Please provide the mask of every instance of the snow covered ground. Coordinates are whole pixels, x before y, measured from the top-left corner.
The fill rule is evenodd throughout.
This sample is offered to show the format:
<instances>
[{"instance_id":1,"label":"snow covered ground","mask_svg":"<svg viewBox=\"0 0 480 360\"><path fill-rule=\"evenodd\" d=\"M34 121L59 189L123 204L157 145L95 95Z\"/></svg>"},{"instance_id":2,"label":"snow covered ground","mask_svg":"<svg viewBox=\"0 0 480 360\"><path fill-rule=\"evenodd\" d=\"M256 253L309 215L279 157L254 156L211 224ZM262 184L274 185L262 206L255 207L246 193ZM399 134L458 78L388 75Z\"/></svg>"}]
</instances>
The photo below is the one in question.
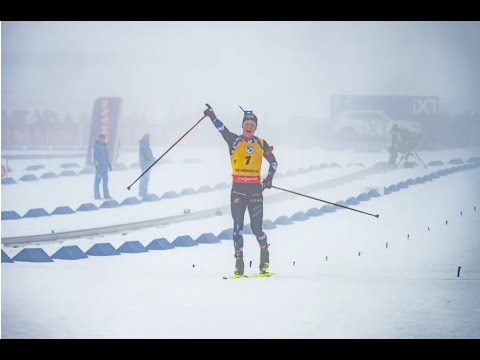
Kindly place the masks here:
<instances>
[{"instance_id":1,"label":"snow covered ground","mask_svg":"<svg viewBox=\"0 0 480 360\"><path fill-rule=\"evenodd\" d=\"M232 240L190 247L106 257L92 257L78 261L56 260L52 263L2 263L2 338L387 338L480 338L480 171L478 167L447 175L360 203L352 208L379 215L379 219L344 209L266 231L270 243L271 271L278 273L270 278L223 280L223 275L231 274L234 265ZM276 178L273 185L293 190L309 187L308 195L336 202L375 188L382 194L385 186L453 167L446 162L454 158L468 159L479 154L477 149L463 149L420 153L424 162L442 160L445 166L380 171L360 176L354 174L387 159L387 153L328 152L318 149L279 148L275 150L281 173L324 163L336 162L339 166ZM84 213L2 221L2 238L90 228L182 214L185 207L195 212L229 206L229 188L154 202ZM220 146L209 149L178 147L153 168L149 192L160 195L166 192L230 182L227 148ZM102 203L93 199L93 175L79 175L2 186L2 211L17 211L21 216L30 208L44 207L49 213L59 206L77 207L86 202ZM85 252L95 243L110 242L116 249L126 241L138 240L145 246L153 239L164 237L171 242L180 235L189 235L194 239L205 232L217 233L233 225L228 211L221 215L113 234L34 245L2 246L4 252L12 258L24 247L42 247L50 256L64 245L77 245ZM295 195L281 196L282 191L271 189L265 192L264 219L274 220L280 216L322 207L323 203ZM137 183L130 192L126 188L139 174L139 169L110 172L110 189L117 202L138 193ZM26 173L23 169L28 165L45 164L45 168L36 172L60 171L59 164L78 160L55 159L43 160L9 160L14 180ZM245 258L248 274L258 270L259 250L254 235L245 235ZM119 160L128 166L136 160L137 153L124 153ZM350 181L335 184L334 179L350 175ZM153 149L158 157L167 147Z\"/></svg>"}]
</instances>

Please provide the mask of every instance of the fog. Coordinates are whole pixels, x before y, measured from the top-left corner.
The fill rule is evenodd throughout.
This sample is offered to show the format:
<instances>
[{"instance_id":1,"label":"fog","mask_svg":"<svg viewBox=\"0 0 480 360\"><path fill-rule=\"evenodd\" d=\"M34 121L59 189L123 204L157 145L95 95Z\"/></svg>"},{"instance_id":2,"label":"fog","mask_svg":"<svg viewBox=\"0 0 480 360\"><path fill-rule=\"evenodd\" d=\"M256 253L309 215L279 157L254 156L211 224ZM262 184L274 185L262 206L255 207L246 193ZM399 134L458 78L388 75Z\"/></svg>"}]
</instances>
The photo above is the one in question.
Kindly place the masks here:
<instances>
[{"instance_id":1,"label":"fog","mask_svg":"<svg viewBox=\"0 0 480 360\"><path fill-rule=\"evenodd\" d=\"M309 121L329 120L331 96L335 94L440 96L444 111L452 112L479 111L480 75L479 22L2 22L2 111L52 109L60 113L90 114L94 100L101 96L121 96L124 100L124 115L142 114L148 122L165 124L177 130L189 128L202 114L205 102L210 103L226 125L237 124L239 129L242 114L237 105L256 111L260 124L266 132L278 125L291 124L294 117L300 126L310 126Z\"/></svg>"}]
</instances>

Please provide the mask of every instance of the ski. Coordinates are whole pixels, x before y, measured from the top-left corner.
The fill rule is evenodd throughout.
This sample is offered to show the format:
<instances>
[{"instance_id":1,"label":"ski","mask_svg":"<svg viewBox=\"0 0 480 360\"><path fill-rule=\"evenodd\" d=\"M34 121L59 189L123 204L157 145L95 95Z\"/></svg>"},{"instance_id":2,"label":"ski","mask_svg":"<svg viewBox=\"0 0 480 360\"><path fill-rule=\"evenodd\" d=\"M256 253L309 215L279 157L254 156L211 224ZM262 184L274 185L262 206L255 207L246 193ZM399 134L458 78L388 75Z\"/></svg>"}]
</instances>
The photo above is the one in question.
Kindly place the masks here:
<instances>
[{"instance_id":1,"label":"ski","mask_svg":"<svg viewBox=\"0 0 480 360\"><path fill-rule=\"evenodd\" d=\"M271 272L268 272L264 273L260 273L249 275L239 275L223 276L223 279L232 279L251 278L270 277L276 274L277 273Z\"/></svg>"},{"instance_id":2,"label":"ski","mask_svg":"<svg viewBox=\"0 0 480 360\"><path fill-rule=\"evenodd\" d=\"M250 276L244 275L234 275L228 276L224 275L223 278L224 279L236 279L247 278Z\"/></svg>"},{"instance_id":3,"label":"ski","mask_svg":"<svg viewBox=\"0 0 480 360\"><path fill-rule=\"evenodd\" d=\"M270 277L276 274L273 272L266 272L264 273L258 273L250 276L248 276L253 278L264 277Z\"/></svg>"}]
</instances>

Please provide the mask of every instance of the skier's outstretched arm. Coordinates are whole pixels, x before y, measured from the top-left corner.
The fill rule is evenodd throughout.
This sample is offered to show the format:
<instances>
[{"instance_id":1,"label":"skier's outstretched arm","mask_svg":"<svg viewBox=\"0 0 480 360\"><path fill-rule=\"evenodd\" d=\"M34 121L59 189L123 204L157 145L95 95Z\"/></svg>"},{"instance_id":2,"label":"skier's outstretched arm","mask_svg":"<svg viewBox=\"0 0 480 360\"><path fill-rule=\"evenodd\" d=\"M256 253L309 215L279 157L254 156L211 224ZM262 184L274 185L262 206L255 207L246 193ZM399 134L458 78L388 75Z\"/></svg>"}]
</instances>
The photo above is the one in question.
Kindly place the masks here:
<instances>
[{"instance_id":1,"label":"skier's outstretched arm","mask_svg":"<svg viewBox=\"0 0 480 360\"><path fill-rule=\"evenodd\" d=\"M220 133L224 139L228 144L230 146L232 145L238 136L238 135L235 134L229 131L229 130L216 116L213 110L214 109L209 108L204 111L204 115L205 115L210 118L213 124Z\"/></svg>"}]
</instances>

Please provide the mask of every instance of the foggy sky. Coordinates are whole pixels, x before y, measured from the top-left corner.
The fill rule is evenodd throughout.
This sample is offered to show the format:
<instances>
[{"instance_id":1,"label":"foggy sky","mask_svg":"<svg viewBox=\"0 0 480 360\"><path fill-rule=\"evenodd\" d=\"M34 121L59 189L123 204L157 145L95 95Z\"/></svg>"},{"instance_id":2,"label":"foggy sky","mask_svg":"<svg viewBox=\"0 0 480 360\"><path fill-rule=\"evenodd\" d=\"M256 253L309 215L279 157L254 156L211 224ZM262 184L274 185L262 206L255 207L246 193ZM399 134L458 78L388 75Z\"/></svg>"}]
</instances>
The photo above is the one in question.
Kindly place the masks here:
<instances>
[{"instance_id":1,"label":"foggy sky","mask_svg":"<svg viewBox=\"0 0 480 360\"><path fill-rule=\"evenodd\" d=\"M209 102L219 113L240 115L238 105L255 110L268 121L285 121L290 115L329 116L331 94L388 95L432 95L450 97L480 98L480 51L479 46L480 22L2 22L2 110L25 109L29 110L50 108L58 111L91 112L94 99L100 96L122 96L125 100L124 113L144 112L151 122L176 112L195 113L203 111L205 102Z\"/></svg>"}]
</instances>

